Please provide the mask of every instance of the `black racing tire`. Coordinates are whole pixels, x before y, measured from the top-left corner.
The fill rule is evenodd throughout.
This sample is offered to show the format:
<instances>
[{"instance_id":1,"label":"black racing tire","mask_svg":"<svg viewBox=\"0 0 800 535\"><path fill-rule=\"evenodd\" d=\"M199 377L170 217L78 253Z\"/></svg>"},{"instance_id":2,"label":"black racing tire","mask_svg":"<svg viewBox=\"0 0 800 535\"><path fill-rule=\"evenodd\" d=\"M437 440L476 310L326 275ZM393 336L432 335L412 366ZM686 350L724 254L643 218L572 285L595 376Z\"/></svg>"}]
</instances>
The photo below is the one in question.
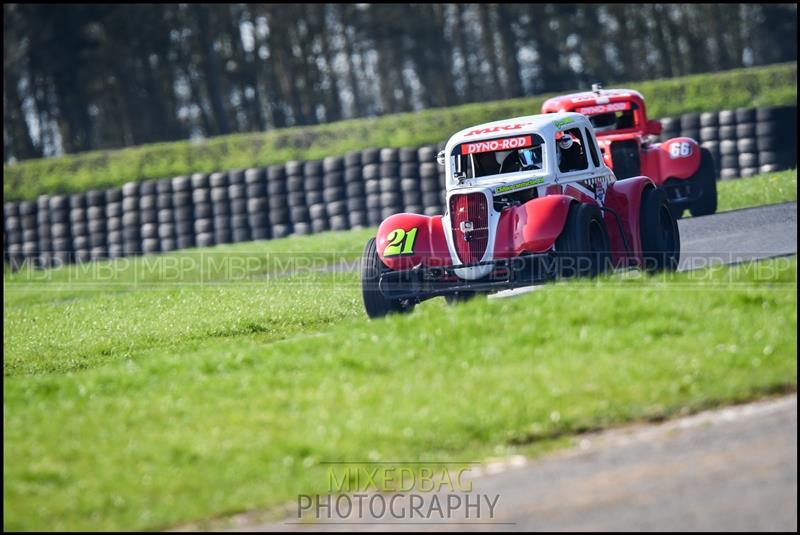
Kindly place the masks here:
<instances>
[{"instance_id":1,"label":"black racing tire","mask_svg":"<svg viewBox=\"0 0 800 535\"><path fill-rule=\"evenodd\" d=\"M583 203L574 203L570 205L566 222L562 231L556 242L556 252L558 256L558 264L557 273L561 278L580 277L593 277L606 271L611 263L609 235L601 211L597 206Z\"/></svg>"},{"instance_id":2,"label":"black racing tire","mask_svg":"<svg viewBox=\"0 0 800 535\"><path fill-rule=\"evenodd\" d=\"M640 233L644 266L644 270L651 273L661 271L675 271L678 266L680 255L680 236L677 222L671 211L669 201L662 188L648 188L642 195L640 210Z\"/></svg>"},{"instance_id":3,"label":"black racing tire","mask_svg":"<svg viewBox=\"0 0 800 535\"><path fill-rule=\"evenodd\" d=\"M691 214L695 217L713 214L717 209L717 195L716 172L712 155L707 149L701 147L701 162L699 168L690 179L699 185L702 190L701 197L689 207Z\"/></svg>"},{"instance_id":4,"label":"black racing tire","mask_svg":"<svg viewBox=\"0 0 800 535\"><path fill-rule=\"evenodd\" d=\"M381 274L390 270L380 259L377 252L375 238L371 238L367 243L363 253L361 267L361 281L363 302L368 316L373 320L390 314L411 312L415 305L407 300L386 299L380 291L378 287Z\"/></svg>"}]
</instances>

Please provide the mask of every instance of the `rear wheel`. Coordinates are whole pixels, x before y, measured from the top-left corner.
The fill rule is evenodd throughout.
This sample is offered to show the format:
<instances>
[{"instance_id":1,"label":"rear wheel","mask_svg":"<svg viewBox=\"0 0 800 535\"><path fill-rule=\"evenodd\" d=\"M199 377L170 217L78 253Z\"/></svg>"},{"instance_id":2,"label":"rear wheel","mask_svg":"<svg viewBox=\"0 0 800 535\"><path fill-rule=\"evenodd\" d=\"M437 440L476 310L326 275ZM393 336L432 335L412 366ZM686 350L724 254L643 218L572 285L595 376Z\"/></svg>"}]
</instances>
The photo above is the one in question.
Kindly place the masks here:
<instances>
[{"instance_id":1,"label":"rear wheel","mask_svg":"<svg viewBox=\"0 0 800 535\"><path fill-rule=\"evenodd\" d=\"M560 277L595 276L606 271L610 265L610 250L608 233L600 210L597 206L589 204L573 203L570 207L566 223L562 232L556 242L556 252L558 256L558 273Z\"/></svg>"},{"instance_id":2,"label":"rear wheel","mask_svg":"<svg viewBox=\"0 0 800 535\"><path fill-rule=\"evenodd\" d=\"M663 190L659 188L651 188L643 192L640 209L640 232L644 264L644 270L651 272L664 270L673 271L677 270L680 253L680 236L677 222L671 210L670 204Z\"/></svg>"},{"instance_id":3,"label":"rear wheel","mask_svg":"<svg viewBox=\"0 0 800 535\"><path fill-rule=\"evenodd\" d=\"M371 238L366 244L362 258L361 275L363 301L367 314L371 318L377 318L385 316L391 313L410 312L415 305L407 300L387 299L380 291L378 286L381 274L389 270L380 259L377 253L375 239Z\"/></svg>"},{"instance_id":4,"label":"rear wheel","mask_svg":"<svg viewBox=\"0 0 800 535\"><path fill-rule=\"evenodd\" d=\"M704 148L701 151L701 162L699 168L691 178L701 190L701 197L690 206L690 211L693 216L700 216L709 215L715 213L717 209L717 194L716 175L713 158L709 150Z\"/></svg>"}]
</instances>

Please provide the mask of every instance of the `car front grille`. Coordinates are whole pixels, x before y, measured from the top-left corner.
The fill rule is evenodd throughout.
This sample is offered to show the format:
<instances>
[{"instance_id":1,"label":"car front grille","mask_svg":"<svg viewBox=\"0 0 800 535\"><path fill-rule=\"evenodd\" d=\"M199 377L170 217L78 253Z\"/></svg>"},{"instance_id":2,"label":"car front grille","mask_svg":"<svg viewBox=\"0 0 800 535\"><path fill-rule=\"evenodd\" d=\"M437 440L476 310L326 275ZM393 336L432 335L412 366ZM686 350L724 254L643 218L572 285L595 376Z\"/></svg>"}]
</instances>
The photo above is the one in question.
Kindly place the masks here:
<instances>
[{"instance_id":1,"label":"car front grille","mask_svg":"<svg viewBox=\"0 0 800 535\"><path fill-rule=\"evenodd\" d=\"M458 256L461 263L468 264L480 262L487 248L489 233L488 223L489 217L486 196L482 193L455 194L450 198L449 207L453 239Z\"/></svg>"}]
</instances>

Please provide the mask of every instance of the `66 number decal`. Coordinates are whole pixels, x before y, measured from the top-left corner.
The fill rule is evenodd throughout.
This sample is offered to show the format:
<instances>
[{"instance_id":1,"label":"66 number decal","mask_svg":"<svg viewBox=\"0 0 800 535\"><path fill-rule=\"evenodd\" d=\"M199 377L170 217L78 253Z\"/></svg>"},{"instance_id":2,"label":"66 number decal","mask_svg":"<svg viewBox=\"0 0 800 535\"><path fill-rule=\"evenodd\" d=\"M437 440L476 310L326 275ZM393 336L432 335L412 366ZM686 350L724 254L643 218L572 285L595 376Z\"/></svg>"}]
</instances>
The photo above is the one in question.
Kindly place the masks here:
<instances>
[{"instance_id":1,"label":"66 number decal","mask_svg":"<svg viewBox=\"0 0 800 535\"><path fill-rule=\"evenodd\" d=\"M383 256L387 257L413 254L413 248L417 233L417 228L414 228L408 231L401 229L392 230L387 236L388 243L383 252Z\"/></svg>"},{"instance_id":2,"label":"66 number decal","mask_svg":"<svg viewBox=\"0 0 800 535\"><path fill-rule=\"evenodd\" d=\"M691 156L693 150L692 143L683 141L685 142L674 142L670 144L669 149L670 158L674 159L681 158L685 158Z\"/></svg>"}]
</instances>

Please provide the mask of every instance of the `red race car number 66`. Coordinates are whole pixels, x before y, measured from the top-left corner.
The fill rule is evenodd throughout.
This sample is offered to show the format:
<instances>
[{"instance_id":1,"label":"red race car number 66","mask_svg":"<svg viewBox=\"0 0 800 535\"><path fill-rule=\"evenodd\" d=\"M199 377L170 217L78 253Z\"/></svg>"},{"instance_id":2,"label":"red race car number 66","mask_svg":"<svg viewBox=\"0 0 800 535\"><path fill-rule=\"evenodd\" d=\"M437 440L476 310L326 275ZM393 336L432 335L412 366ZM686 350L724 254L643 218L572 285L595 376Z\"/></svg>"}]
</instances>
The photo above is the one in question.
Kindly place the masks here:
<instances>
[{"instance_id":1,"label":"red race car number 66","mask_svg":"<svg viewBox=\"0 0 800 535\"><path fill-rule=\"evenodd\" d=\"M670 156L672 159L689 157L692 153L692 144L688 142L675 142L670 144L669 151Z\"/></svg>"}]
</instances>

